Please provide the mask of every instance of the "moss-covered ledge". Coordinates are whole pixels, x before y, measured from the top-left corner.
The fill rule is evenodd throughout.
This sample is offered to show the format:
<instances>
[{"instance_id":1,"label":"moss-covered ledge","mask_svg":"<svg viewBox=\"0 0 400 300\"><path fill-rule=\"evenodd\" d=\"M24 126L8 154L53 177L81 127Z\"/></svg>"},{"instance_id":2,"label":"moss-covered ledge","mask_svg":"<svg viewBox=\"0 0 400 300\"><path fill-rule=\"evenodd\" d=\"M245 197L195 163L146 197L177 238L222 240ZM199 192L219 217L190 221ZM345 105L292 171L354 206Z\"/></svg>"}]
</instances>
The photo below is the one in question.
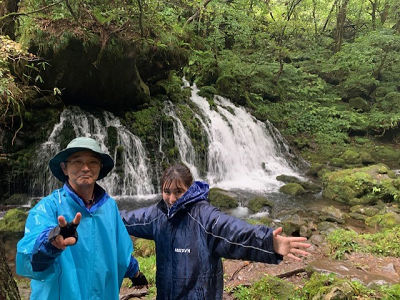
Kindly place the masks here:
<instances>
[{"instance_id":1,"label":"moss-covered ledge","mask_svg":"<svg viewBox=\"0 0 400 300\"><path fill-rule=\"evenodd\" d=\"M390 170L385 164L375 164L367 167L348 169L324 173L323 178L322 177L324 189L322 195L323 197L343 203L351 205L364 204L375 204L380 200L387 202L400 202L400 178L397 178L394 171Z\"/></svg>"}]
</instances>

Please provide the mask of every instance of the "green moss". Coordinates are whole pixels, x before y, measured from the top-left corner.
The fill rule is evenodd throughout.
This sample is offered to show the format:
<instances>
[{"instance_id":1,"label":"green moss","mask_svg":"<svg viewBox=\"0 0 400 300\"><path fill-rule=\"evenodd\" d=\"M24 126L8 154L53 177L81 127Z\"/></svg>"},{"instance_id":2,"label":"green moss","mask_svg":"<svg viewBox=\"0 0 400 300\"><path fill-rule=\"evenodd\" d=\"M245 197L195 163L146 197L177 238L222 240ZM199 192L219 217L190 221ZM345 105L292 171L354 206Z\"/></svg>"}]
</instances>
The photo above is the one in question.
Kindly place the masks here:
<instances>
[{"instance_id":1,"label":"green moss","mask_svg":"<svg viewBox=\"0 0 400 300\"><path fill-rule=\"evenodd\" d=\"M107 147L109 150L112 157L115 155L115 150L117 146L118 140L118 135L117 128L113 126L108 126L107 129L107 136L106 143Z\"/></svg>"},{"instance_id":2,"label":"green moss","mask_svg":"<svg viewBox=\"0 0 400 300\"><path fill-rule=\"evenodd\" d=\"M376 228L383 228L387 229L395 227L400 225L400 215L396 213L392 212L387 212L389 213L381 214L377 214L373 216L369 217L365 219L365 223L369 226Z\"/></svg>"},{"instance_id":3,"label":"green moss","mask_svg":"<svg viewBox=\"0 0 400 300\"><path fill-rule=\"evenodd\" d=\"M134 254L136 258L137 256L144 257L149 257L155 255L155 242L152 240L143 239L141 238L136 238L134 242Z\"/></svg>"},{"instance_id":4,"label":"green moss","mask_svg":"<svg viewBox=\"0 0 400 300\"><path fill-rule=\"evenodd\" d=\"M211 204L221 209L231 208L235 208L238 207L238 200L233 197L229 195L229 192L216 188L211 188L209 192L209 197Z\"/></svg>"},{"instance_id":5,"label":"green moss","mask_svg":"<svg viewBox=\"0 0 400 300\"><path fill-rule=\"evenodd\" d=\"M256 197L249 200L247 205L249 209L256 213L260 211L262 208L267 207L273 207L273 202L272 202L266 198L259 196L261 197Z\"/></svg>"},{"instance_id":6,"label":"green moss","mask_svg":"<svg viewBox=\"0 0 400 300\"><path fill-rule=\"evenodd\" d=\"M3 219L0 220L0 231L22 232L24 231L25 223L27 217L27 213L18 209L10 209L5 215Z\"/></svg>"},{"instance_id":7,"label":"green moss","mask_svg":"<svg viewBox=\"0 0 400 300\"><path fill-rule=\"evenodd\" d=\"M280 188L279 191L285 194L292 195L301 195L305 193L305 190L300 184L296 183L288 183Z\"/></svg>"},{"instance_id":8,"label":"green moss","mask_svg":"<svg viewBox=\"0 0 400 300\"><path fill-rule=\"evenodd\" d=\"M250 288L246 288L242 286L236 287L233 293L236 299L250 299L254 300L273 299L280 299L285 300L294 299L296 292L295 286L289 282L285 281L274 276L267 275L260 280L252 284Z\"/></svg>"},{"instance_id":9,"label":"green moss","mask_svg":"<svg viewBox=\"0 0 400 300\"><path fill-rule=\"evenodd\" d=\"M390 169L386 165L380 164L367 167L341 170L324 174L322 179L324 187L323 196L330 199L345 203L349 203L353 205L358 204L373 204L380 200L383 200L387 202L399 201L400 196L400 192L393 184L397 184L397 181L393 181Z\"/></svg>"},{"instance_id":10,"label":"green moss","mask_svg":"<svg viewBox=\"0 0 400 300\"><path fill-rule=\"evenodd\" d=\"M358 252L378 254L384 256L400 257L400 226L398 222L393 228L382 228L381 231L373 234L357 234L357 232L340 229L334 231L326 238L329 244L330 254L333 257L337 259L342 259L346 253Z\"/></svg>"}]
</instances>

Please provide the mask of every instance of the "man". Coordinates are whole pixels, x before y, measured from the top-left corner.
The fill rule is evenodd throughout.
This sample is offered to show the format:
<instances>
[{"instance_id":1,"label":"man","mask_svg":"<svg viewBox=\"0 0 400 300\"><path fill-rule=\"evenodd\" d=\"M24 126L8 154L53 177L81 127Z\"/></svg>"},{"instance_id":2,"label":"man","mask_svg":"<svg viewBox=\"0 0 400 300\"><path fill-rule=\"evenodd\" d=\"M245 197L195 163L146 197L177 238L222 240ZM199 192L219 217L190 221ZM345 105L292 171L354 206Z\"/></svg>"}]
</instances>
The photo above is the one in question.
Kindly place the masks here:
<instances>
[{"instance_id":1,"label":"man","mask_svg":"<svg viewBox=\"0 0 400 300\"><path fill-rule=\"evenodd\" d=\"M138 264L135 258L131 256L133 249L132 242L120 217L116 202L95 182L107 176L114 166L113 159L107 154L103 153L97 142L91 138L79 137L70 142L67 147L52 158L49 163L50 169L54 176L64 183L63 187L54 191L39 202L29 213L25 228L25 235L19 242L17 246L16 268L19 275L31 278L31 299L83 299L104 299L111 300L119 298L119 290L124 277L131 278L134 285L147 285L147 280L139 271Z\"/></svg>"}]
</instances>

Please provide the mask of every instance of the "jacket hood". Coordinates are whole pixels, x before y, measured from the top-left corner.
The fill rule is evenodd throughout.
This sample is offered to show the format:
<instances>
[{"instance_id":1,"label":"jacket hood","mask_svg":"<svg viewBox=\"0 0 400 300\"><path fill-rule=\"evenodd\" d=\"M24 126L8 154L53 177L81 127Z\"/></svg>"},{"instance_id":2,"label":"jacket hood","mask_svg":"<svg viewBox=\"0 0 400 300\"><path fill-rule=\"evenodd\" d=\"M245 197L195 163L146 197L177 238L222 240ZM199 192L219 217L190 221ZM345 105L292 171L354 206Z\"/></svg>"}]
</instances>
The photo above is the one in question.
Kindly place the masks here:
<instances>
[{"instance_id":1,"label":"jacket hood","mask_svg":"<svg viewBox=\"0 0 400 300\"><path fill-rule=\"evenodd\" d=\"M171 218L177 212L180 210L184 209L187 205L195 203L200 201L204 201L204 200L208 201L209 186L207 183L199 181L195 181L189 188L182 196L182 197L177 200L168 211L168 218ZM164 202L163 199L162 202Z\"/></svg>"}]
</instances>

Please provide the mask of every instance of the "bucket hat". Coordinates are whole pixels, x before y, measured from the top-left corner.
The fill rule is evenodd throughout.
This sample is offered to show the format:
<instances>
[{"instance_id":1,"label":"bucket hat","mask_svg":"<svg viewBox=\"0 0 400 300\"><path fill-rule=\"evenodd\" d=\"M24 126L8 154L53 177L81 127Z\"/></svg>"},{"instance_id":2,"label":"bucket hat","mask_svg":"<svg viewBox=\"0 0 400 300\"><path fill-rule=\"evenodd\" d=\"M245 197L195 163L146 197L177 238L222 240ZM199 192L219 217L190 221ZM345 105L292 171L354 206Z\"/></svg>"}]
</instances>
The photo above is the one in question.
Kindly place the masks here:
<instances>
[{"instance_id":1,"label":"bucket hat","mask_svg":"<svg viewBox=\"0 0 400 300\"><path fill-rule=\"evenodd\" d=\"M100 170L98 180L103 178L111 171L114 166L114 162L110 155L107 154L102 151L98 143L94 139L86 137L79 137L74 139L69 143L65 149L61 151L57 154L50 160L49 165L51 171L56 178L63 182L67 181L67 177L64 173L59 163L65 162L68 157L73 154L80 151L91 151L95 153L100 157L102 162L102 166Z\"/></svg>"}]
</instances>

